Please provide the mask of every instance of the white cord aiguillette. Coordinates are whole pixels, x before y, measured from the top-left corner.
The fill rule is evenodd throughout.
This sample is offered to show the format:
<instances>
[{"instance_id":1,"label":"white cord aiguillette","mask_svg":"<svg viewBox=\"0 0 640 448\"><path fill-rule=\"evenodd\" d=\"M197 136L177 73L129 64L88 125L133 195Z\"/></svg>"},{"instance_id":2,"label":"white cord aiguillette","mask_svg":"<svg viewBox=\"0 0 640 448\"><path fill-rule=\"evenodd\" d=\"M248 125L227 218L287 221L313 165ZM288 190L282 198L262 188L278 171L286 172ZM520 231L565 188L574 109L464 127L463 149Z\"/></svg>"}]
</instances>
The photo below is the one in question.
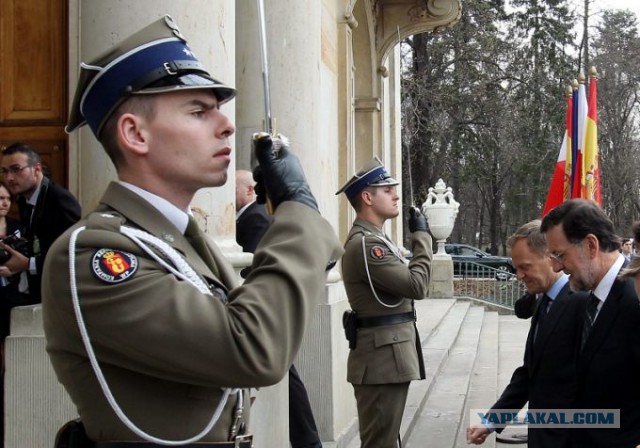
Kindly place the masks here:
<instances>
[{"instance_id":1,"label":"white cord aiguillette","mask_svg":"<svg viewBox=\"0 0 640 448\"><path fill-rule=\"evenodd\" d=\"M228 399L229 395L239 393L242 398L242 389L236 389L222 388L223 396L214 412L211 420L201 432L189 439L177 441L165 440L157 438L148 434L136 426L125 414L116 401L108 385L95 355L80 308L76 279L75 258L76 239L79 233L85 230L85 226L76 229L71 235L69 243L69 261L70 283L72 302L82 340L92 367L103 393L114 412L126 427L138 436L152 443L169 446L179 446L196 442L208 434L217 422ZM175 249L156 237L142 230L121 226L120 231L128 237L162 266L177 277L190 283L202 293L212 295L208 287L195 271L191 268ZM156 251L161 253L175 265L170 265L158 255ZM152 250L150 246L157 250Z\"/></svg>"}]
</instances>

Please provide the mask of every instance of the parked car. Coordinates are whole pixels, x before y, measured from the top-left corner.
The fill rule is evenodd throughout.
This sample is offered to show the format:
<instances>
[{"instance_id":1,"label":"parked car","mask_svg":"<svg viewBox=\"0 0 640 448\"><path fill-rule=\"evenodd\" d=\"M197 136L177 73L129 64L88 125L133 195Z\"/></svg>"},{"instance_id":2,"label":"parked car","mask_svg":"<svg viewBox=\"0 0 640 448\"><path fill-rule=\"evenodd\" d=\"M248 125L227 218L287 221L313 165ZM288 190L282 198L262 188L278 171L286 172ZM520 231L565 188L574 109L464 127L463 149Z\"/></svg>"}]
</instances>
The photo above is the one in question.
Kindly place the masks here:
<instances>
[{"instance_id":1,"label":"parked car","mask_svg":"<svg viewBox=\"0 0 640 448\"><path fill-rule=\"evenodd\" d=\"M494 276L499 279L503 280L508 278L516 272L510 257L494 256L475 247L466 244L448 243L444 245L446 253L450 254L453 260L454 270L454 276L460 276L477 277Z\"/></svg>"}]
</instances>

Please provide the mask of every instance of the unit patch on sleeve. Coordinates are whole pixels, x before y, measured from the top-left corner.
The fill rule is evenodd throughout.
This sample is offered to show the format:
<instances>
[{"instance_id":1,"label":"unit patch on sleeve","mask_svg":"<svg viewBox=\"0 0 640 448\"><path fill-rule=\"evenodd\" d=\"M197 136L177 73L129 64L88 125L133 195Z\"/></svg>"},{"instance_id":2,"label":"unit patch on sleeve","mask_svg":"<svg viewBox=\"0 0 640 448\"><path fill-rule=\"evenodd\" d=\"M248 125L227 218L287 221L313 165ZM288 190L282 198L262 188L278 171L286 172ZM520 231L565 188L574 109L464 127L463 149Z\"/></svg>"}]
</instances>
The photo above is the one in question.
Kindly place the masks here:
<instances>
[{"instance_id":1,"label":"unit patch on sleeve","mask_svg":"<svg viewBox=\"0 0 640 448\"><path fill-rule=\"evenodd\" d=\"M374 246L370 248L370 256L375 260L382 260L385 256L387 251L384 247L377 245Z\"/></svg>"},{"instance_id":2,"label":"unit patch on sleeve","mask_svg":"<svg viewBox=\"0 0 640 448\"><path fill-rule=\"evenodd\" d=\"M93 273L101 280L108 283L114 284L122 282L128 279L134 274L138 267L138 261L136 256L130 253L113 249L103 248L95 252L91 263Z\"/></svg>"}]
</instances>

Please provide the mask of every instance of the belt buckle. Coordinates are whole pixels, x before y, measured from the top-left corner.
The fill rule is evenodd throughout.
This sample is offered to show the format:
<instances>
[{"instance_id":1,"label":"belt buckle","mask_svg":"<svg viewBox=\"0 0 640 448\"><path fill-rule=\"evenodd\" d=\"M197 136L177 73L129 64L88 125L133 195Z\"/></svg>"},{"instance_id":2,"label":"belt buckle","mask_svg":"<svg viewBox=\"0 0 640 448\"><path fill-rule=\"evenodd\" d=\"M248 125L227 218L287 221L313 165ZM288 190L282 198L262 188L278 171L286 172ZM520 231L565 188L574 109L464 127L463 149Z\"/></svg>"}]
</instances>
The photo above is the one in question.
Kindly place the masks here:
<instances>
[{"instance_id":1,"label":"belt buckle","mask_svg":"<svg viewBox=\"0 0 640 448\"><path fill-rule=\"evenodd\" d=\"M242 442L252 442L252 435L250 434L244 434L242 435L237 435L234 440L234 448L240 448ZM253 446L252 443L251 446Z\"/></svg>"}]
</instances>

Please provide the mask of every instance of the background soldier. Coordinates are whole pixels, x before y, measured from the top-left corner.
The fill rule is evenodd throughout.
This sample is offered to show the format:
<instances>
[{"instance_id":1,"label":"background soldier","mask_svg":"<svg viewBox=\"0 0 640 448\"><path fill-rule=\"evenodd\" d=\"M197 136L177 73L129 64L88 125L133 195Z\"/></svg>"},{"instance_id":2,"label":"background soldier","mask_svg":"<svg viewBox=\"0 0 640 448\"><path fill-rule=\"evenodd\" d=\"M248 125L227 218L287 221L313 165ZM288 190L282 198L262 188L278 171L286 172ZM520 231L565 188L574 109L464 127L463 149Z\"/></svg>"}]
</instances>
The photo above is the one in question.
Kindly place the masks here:
<instances>
[{"instance_id":1,"label":"background soldier","mask_svg":"<svg viewBox=\"0 0 640 448\"><path fill-rule=\"evenodd\" d=\"M432 242L426 218L416 209L411 209L409 224L413 256L408 264L383 231L384 222L399 215L397 190L398 181L392 178L378 160L374 159L348 181L336 194L344 192L355 210L357 217L348 236L342 261L343 280L353 313L345 312L345 329L350 339L350 350L348 364L348 381L353 385L358 410L360 437L363 448L392 448L396 446L410 381L425 378L420 340L415 325L415 312L412 299L423 299L427 296L431 272Z\"/></svg>"},{"instance_id":2,"label":"background soldier","mask_svg":"<svg viewBox=\"0 0 640 448\"><path fill-rule=\"evenodd\" d=\"M216 245L199 229L188 208L197 189L224 185L231 160L230 138L235 126L219 107L235 95L235 90L213 79L193 54L171 17L165 16L83 67L68 127L69 131L87 123L115 164L119 180L109 185L97 210L57 240L46 261L43 280L43 314L47 348L55 372L76 405L89 437L100 447L129 447L131 441L173 441L185 445L200 439L199 447L249 447L252 439L245 433L249 409L247 393L238 388L267 386L278 382L287 372L300 345L305 329L325 288L327 263L342 252L331 225L321 217L298 160L283 143L277 159L270 136L255 139L256 155L262 170L262 188L269 196L275 209L274 223L255 254L251 278L238 288L234 270Z\"/></svg>"}]
</instances>

